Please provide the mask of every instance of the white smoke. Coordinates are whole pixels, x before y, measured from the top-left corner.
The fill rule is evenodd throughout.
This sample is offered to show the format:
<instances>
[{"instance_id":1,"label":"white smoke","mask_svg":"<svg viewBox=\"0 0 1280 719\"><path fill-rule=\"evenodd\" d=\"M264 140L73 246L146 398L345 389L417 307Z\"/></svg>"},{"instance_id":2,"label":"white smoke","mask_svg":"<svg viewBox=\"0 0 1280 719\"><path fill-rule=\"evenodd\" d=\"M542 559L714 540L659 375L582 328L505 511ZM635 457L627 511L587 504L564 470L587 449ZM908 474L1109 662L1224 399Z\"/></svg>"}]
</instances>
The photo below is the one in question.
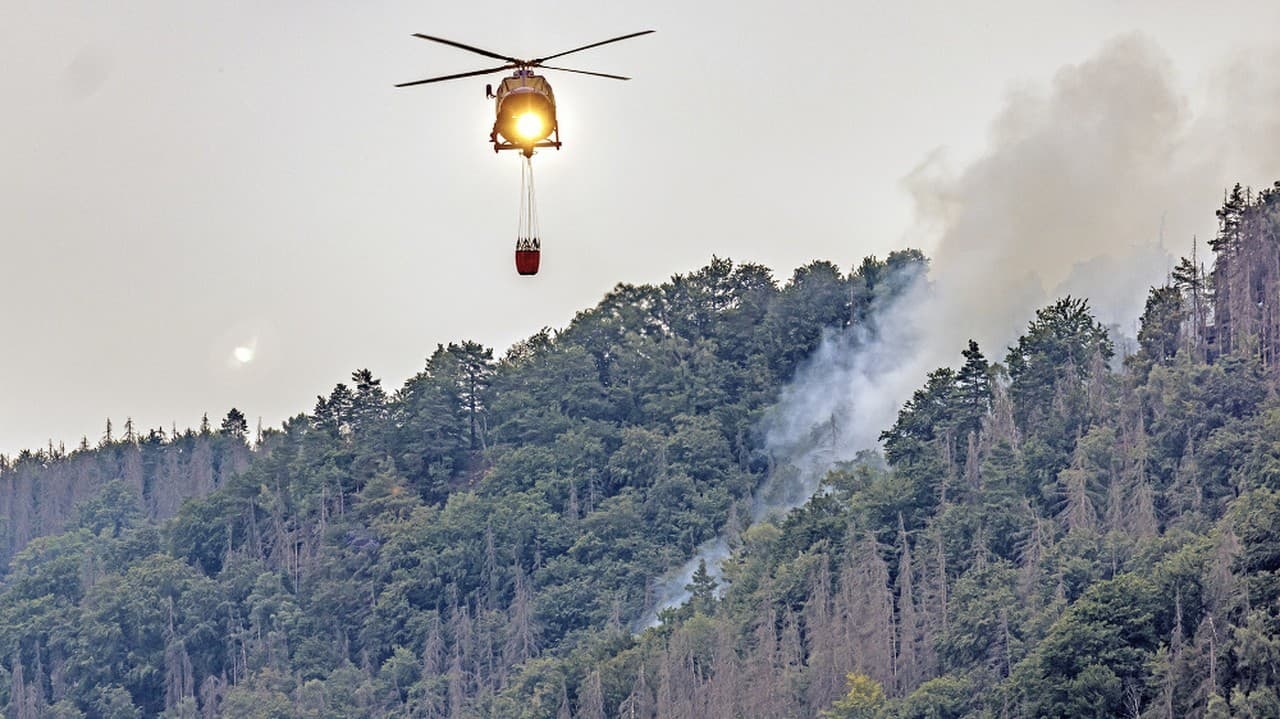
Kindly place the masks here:
<instances>
[{"instance_id":1,"label":"white smoke","mask_svg":"<svg viewBox=\"0 0 1280 719\"><path fill-rule=\"evenodd\" d=\"M942 151L931 153L903 182L917 204L917 221L908 243L933 248L930 282L917 282L893 304L879 309L877 325L827 334L820 348L800 367L769 420L765 442L778 467L757 495L752 519L796 507L811 496L830 467L878 444L878 434L893 423L898 408L937 366L956 366L968 339L977 339L989 360L1000 361L1038 307L1067 294L1089 298L1097 319L1133 335L1149 286L1163 284L1174 261L1164 237L1178 255L1190 254L1193 234L1205 240L1216 226L1213 214L1225 188L1237 181L1265 185L1280 176L1280 79L1264 72L1280 65L1251 63L1248 71L1225 72L1212 94L1212 110L1196 116L1176 85L1164 53L1139 35L1115 38L1086 62L1061 68L1045 88L1021 90L1011 95L991 126L989 151L958 173L948 172ZM668 584L681 590L659 599L658 610L687 600L687 593L671 579ZM715 566L712 543L679 571L681 577L702 559Z\"/></svg>"},{"instance_id":2,"label":"white smoke","mask_svg":"<svg viewBox=\"0 0 1280 719\"><path fill-rule=\"evenodd\" d=\"M718 581L722 578L722 563L731 555L731 548L726 538L722 536L709 540L698 547L694 557L678 568L669 572L657 581L652 588L653 594L646 612L632 626L632 631L639 632L659 624L661 611L683 605L691 596L691 592L686 588L692 581L693 576L701 562L705 561L709 575Z\"/></svg>"},{"instance_id":3,"label":"white smoke","mask_svg":"<svg viewBox=\"0 0 1280 719\"><path fill-rule=\"evenodd\" d=\"M919 343L918 328L908 308L917 305L928 289L922 274L915 270L910 278L886 278L886 284L902 281L904 287L891 303L872 309L872 325L826 332L817 350L799 367L793 380L783 390L777 407L766 420L766 444L772 454L781 460L752 498L750 517L753 522L804 504L818 489L820 480L836 462L854 459L848 449L874 446L885 425L881 418L896 413L896 391L884 391L886 387L908 387L917 381L912 369L895 361L898 356L911 353ZM700 563L704 561L711 576L720 580L722 562L729 557L732 548L723 536L703 543L691 559L656 582L650 609L632 626L635 631L658 625L662 610L680 606L690 598L687 588Z\"/></svg>"},{"instance_id":4,"label":"white smoke","mask_svg":"<svg viewBox=\"0 0 1280 719\"><path fill-rule=\"evenodd\" d=\"M766 420L766 447L777 463L766 481L753 497L752 516L753 522L801 506L818 490L821 480L836 463L854 460L857 451L877 446L879 435L895 416L902 399L920 382L915 363L901 361L919 354L927 339L922 333L917 309L931 304L931 285L915 270L912 277L891 278L890 283L902 282L903 289L885 304L872 308L870 324L827 333L819 347L799 368Z\"/></svg>"},{"instance_id":5,"label":"white smoke","mask_svg":"<svg viewBox=\"0 0 1280 719\"><path fill-rule=\"evenodd\" d=\"M1175 261L1166 241L1180 254L1190 254L1193 235L1208 236L1216 226L1213 213L1226 186L1239 180L1270 183L1269 177L1235 176L1238 157L1253 157L1240 172L1257 173L1259 156L1280 160L1280 104L1280 81L1263 82L1255 65L1246 84L1226 83L1215 90L1214 107L1235 106L1237 114L1195 116L1178 90L1164 53L1139 35L1115 38L1086 62L1061 68L1046 87L1013 93L991 125L989 150L959 173L947 172L942 152L933 152L903 182L918 204L914 241L934 248L930 279L883 311L872 342L865 327L833 334L799 371L780 399L766 442L780 464L792 466L794 491L783 491L776 509L795 507L795 497L810 494L833 462L851 460L859 450L876 447L879 433L893 423L898 408L937 366L957 366L968 339L977 339L989 360L999 361L1039 307L1066 294L1088 298L1098 320L1133 335L1150 286L1163 284ZM814 442L823 427L831 428L826 442Z\"/></svg>"}]
</instances>

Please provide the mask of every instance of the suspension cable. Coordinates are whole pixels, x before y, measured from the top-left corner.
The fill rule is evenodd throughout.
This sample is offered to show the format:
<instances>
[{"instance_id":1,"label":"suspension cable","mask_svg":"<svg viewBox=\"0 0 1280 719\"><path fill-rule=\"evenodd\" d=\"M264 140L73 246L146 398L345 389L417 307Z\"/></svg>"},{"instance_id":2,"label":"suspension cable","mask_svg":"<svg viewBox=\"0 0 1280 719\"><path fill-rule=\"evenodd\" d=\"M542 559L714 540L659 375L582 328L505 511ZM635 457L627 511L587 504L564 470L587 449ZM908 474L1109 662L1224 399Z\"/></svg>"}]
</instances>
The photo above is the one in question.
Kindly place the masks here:
<instances>
[{"instance_id":1,"label":"suspension cable","mask_svg":"<svg viewBox=\"0 0 1280 719\"><path fill-rule=\"evenodd\" d=\"M515 258L517 271L521 275L536 275L540 264L540 233L536 203L536 196L531 161L530 157L525 157L521 172L521 192Z\"/></svg>"},{"instance_id":2,"label":"suspension cable","mask_svg":"<svg viewBox=\"0 0 1280 719\"><path fill-rule=\"evenodd\" d=\"M531 159L526 157L522 165L520 209L517 241L518 249L527 250L540 250L540 231L536 203L536 192L534 182Z\"/></svg>"}]
</instances>

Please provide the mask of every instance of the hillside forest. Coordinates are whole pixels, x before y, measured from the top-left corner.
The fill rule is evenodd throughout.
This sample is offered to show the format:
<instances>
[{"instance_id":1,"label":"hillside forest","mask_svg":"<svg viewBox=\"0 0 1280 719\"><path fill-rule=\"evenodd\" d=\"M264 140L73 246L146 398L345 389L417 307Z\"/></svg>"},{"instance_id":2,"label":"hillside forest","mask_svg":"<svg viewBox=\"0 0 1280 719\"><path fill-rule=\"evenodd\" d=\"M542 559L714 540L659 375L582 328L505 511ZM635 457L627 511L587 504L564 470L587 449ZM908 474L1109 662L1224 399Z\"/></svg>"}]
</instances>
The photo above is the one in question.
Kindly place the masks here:
<instances>
[{"instance_id":1,"label":"hillside forest","mask_svg":"<svg viewBox=\"0 0 1280 719\"><path fill-rule=\"evenodd\" d=\"M872 343L880 316L926 279L928 258L908 249L846 269L816 260L780 282L766 267L720 259L658 285L620 285L560 330L543 330L500 355L471 340L438 345L417 374L395 389L359 368L279 428L252 428L239 409L189 430L107 423L101 437L0 458L0 705L9 719L165 717L502 719L1280 717L1280 247L1280 183L1259 193L1237 186L1224 195L1209 269L1187 257L1147 297L1134 351L1124 356L1085 298L1064 297L1025 312L1031 319L1010 347L955 346L953 365L930 371L873 448L832 464L816 494L791 512L753 513L758 488L788 469L764 432L786 386L831 333L852 329ZM682 604L661 609L654 627L639 626L665 577L718 537L731 549L725 562L698 565Z\"/></svg>"}]
</instances>

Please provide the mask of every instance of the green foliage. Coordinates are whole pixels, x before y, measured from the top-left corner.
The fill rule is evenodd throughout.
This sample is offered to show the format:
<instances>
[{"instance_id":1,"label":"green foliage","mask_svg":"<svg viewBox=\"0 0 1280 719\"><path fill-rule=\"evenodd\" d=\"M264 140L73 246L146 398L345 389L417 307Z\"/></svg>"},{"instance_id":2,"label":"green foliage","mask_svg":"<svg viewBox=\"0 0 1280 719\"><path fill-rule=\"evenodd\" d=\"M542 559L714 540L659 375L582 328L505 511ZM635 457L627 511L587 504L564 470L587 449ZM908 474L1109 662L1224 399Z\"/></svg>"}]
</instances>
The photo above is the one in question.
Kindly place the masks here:
<instances>
[{"instance_id":1,"label":"green foliage","mask_svg":"<svg viewBox=\"0 0 1280 719\"><path fill-rule=\"evenodd\" d=\"M220 432L238 439L242 440L246 438L248 431L248 421L244 414L238 409L233 407L222 421L220 425Z\"/></svg>"},{"instance_id":2,"label":"green foliage","mask_svg":"<svg viewBox=\"0 0 1280 719\"><path fill-rule=\"evenodd\" d=\"M1148 662L1167 626L1161 621L1159 596L1153 583L1133 575L1123 575L1112 580L1095 583L1050 629L1048 635L1014 674L1031 715L1047 717L1095 717L1114 716L1121 713L1124 699L1123 688L1141 686Z\"/></svg>"},{"instance_id":3,"label":"green foliage","mask_svg":"<svg viewBox=\"0 0 1280 719\"><path fill-rule=\"evenodd\" d=\"M117 685L107 685L99 688L96 692L96 697L93 704L95 715L104 719L140 719L142 713L140 709L134 705L128 691Z\"/></svg>"},{"instance_id":4,"label":"green foliage","mask_svg":"<svg viewBox=\"0 0 1280 719\"><path fill-rule=\"evenodd\" d=\"M836 701L831 708L822 712L820 716L824 719L871 719L876 716L885 703L885 695L882 685L864 674L850 673L846 676L847 690L846 694Z\"/></svg>"},{"instance_id":5,"label":"green foliage","mask_svg":"<svg viewBox=\"0 0 1280 719\"><path fill-rule=\"evenodd\" d=\"M105 535L117 539L122 532L132 527L142 518L138 495L122 480L113 480L105 485L95 497L78 506L78 526L96 535Z\"/></svg>"},{"instance_id":6,"label":"green foliage","mask_svg":"<svg viewBox=\"0 0 1280 719\"><path fill-rule=\"evenodd\" d=\"M1181 329L1187 313L1183 305L1182 291L1177 287L1170 285L1151 288L1141 320L1141 326L1137 337L1142 361L1149 363L1157 363L1166 364L1174 358L1181 345Z\"/></svg>"},{"instance_id":7,"label":"green foliage","mask_svg":"<svg viewBox=\"0 0 1280 719\"><path fill-rule=\"evenodd\" d=\"M1086 380L1100 381L1105 375L1106 366L1115 351L1105 329L1090 313L1087 300L1067 297L1037 311L1027 330L1010 349L1005 361L1010 381L1008 390L1015 422L1031 439L1038 442L1038 450L1029 456L1028 470L1043 485L1049 484L1066 465L1072 442L1095 418L1086 390Z\"/></svg>"},{"instance_id":8,"label":"green foliage","mask_svg":"<svg viewBox=\"0 0 1280 719\"><path fill-rule=\"evenodd\" d=\"M925 682L908 696L893 703L892 708L885 714L893 719L960 719L968 714L973 699L971 687L961 678L945 675Z\"/></svg>"},{"instance_id":9,"label":"green foliage","mask_svg":"<svg viewBox=\"0 0 1280 719\"><path fill-rule=\"evenodd\" d=\"M714 613L717 583L707 570L706 561L702 559L685 589L690 592L689 606L693 611L708 615Z\"/></svg>"},{"instance_id":10,"label":"green foliage","mask_svg":"<svg viewBox=\"0 0 1280 719\"><path fill-rule=\"evenodd\" d=\"M752 493L772 469L759 422L782 386L829 332L855 324L873 336L881 310L916 286L927 262L914 251L866 260L849 274L824 261L802 267L780 288L765 268L721 260L657 286L619 286L562 332L542 331L497 358L474 341L438 345L421 371L393 393L363 369L249 449L243 414L197 432L136 434L62 457L31 454L0 466L9 487L81 485L84 490L37 501L9 492L9 567L0 590L0 702L21 716L469 717L666 719L676 716L970 717L1275 716L1280 682L1280 418L1271 372L1255 355L1184 352L1185 284L1151 290L1136 357L1113 373L1111 340L1082 300L1066 298L1040 310L999 367L970 340L951 366L930 372L883 435L885 459L872 452L835 467L816 496L787 515L749 523ZM718 574L702 562L688 585L689 603L663 613L659 627L633 634L627 626L647 609L655 580L717 535L734 551Z\"/></svg>"},{"instance_id":11,"label":"green foliage","mask_svg":"<svg viewBox=\"0 0 1280 719\"><path fill-rule=\"evenodd\" d=\"M1000 667L1005 674L1023 655L1022 629L1028 609L1019 602L1017 569L1007 563L972 568L956 581L950 599L951 610L949 623L937 646L943 668L962 671L970 667L988 665Z\"/></svg>"}]
</instances>

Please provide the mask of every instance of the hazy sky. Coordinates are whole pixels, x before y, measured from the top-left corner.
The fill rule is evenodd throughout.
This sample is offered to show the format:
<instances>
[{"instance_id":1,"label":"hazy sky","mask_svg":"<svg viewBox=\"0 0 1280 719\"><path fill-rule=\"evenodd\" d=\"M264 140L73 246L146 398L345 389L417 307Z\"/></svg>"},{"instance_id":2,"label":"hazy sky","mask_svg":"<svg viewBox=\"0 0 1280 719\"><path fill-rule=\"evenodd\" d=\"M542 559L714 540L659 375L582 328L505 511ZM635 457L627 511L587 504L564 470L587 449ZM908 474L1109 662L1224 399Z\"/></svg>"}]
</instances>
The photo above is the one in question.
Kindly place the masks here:
<instances>
[{"instance_id":1,"label":"hazy sky","mask_svg":"<svg viewBox=\"0 0 1280 719\"><path fill-rule=\"evenodd\" d=\"M205 411L215 422L233 405L270 425L312 406L317 395L366 365L392 389L419 369L436 344L472 338L501 350L544 326L561 327L618 282L658 282L719 256L767 264L784 280L796 265L822 257L844 265L912 243L934 250L904 181L931 157L959 170L975 162L1009 121L1009 98L1047 86L1063 67L1084 62L1116 36L1137 31L1164 55L1190 117L1216 113L1214 88L1251 77L1225 68L1259 62L1280 23L1280 3L1163 1L979 2L560 2L531 11L528 3L334 2L234 2L0 0L0 296L0 452L101 436L106 416L146 427L196 424ZM440 35L516 56L535 57L644 28L658 33L564 58L570 67L632 75L631 83L553 73L564 149L536 155L544 267L536 279L515 276L512 258L518 206L519 159L485 144L493 113L482 78L397 90L394 83L488 66L490 60L409 37L414 31ZM1168 215L1164 233L1174 252L1213 229L1214 196ZM1220 179L1268 184L1280 171L1245 159ZM1248 106L1239 108L1241 132L1268 131L1248 125ZM1157 236L1162 217L1133 221ZM253 349L251 362L236 361L236 347Z\"/></svg>"}]
</instances>

